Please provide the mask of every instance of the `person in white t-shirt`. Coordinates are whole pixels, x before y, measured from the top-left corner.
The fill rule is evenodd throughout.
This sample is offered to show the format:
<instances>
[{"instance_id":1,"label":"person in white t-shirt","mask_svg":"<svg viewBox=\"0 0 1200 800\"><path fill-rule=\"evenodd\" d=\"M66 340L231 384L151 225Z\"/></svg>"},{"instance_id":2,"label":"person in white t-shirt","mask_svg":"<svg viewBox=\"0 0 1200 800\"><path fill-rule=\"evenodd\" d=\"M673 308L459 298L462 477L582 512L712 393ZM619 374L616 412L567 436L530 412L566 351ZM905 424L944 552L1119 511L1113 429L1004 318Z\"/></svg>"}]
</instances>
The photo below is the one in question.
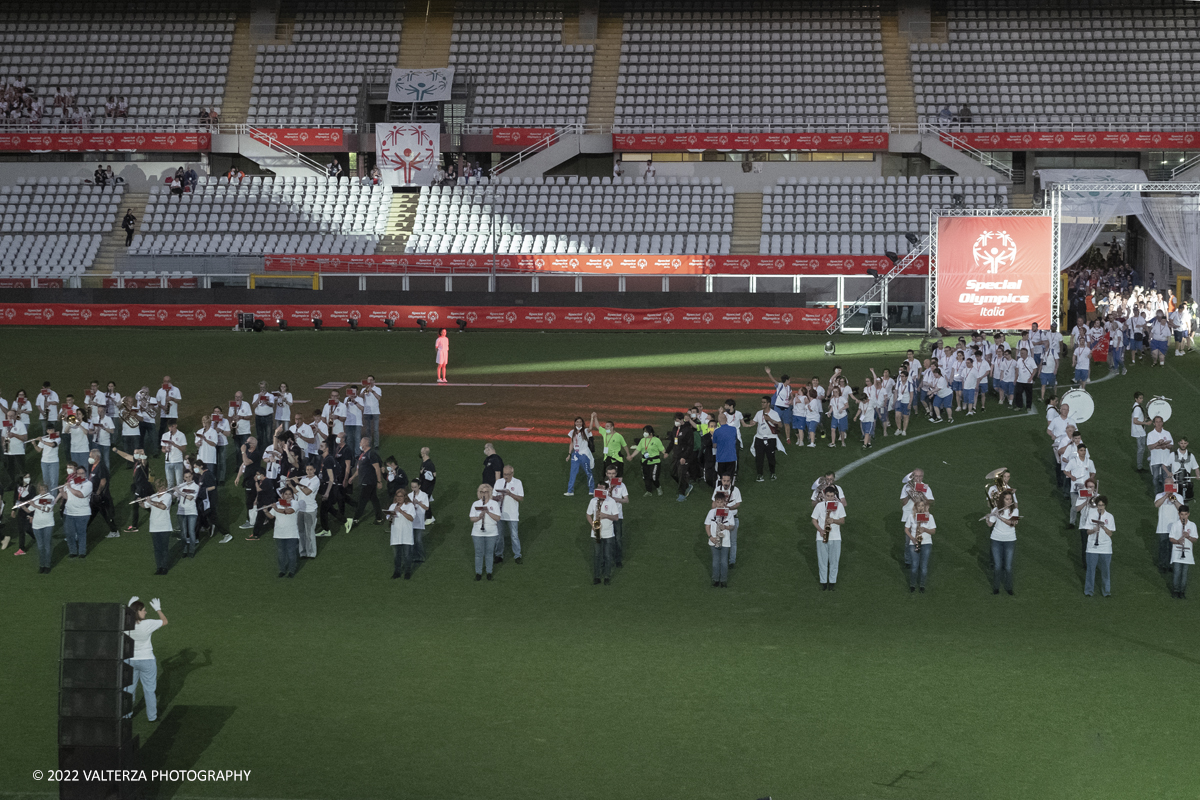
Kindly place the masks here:
<instances>
[{"instance_id":1,"label":"person in white t-shirt","mask_svg":"<svg viewBox=\"0 0 1200 800\"><path fill-rule=\"evenodd\" d=\"M68 545L70 558L86 558L87 550L87 526L91 516L91 498L93 486L86 476L86 469L82 466L76 466L74 473L60 489L60 500L64 500L63 517L65 536Z\"/></svg>"},{"instance_id":2,"label":"person in white t-shirt","mask_svg":"<svg viewBox=\"0 0 1200 800\"><path fill-rule=\"evenodd\" d=\"M0 432L0 437L3 441L3 446L5 465L10 482L14 484L25 471L24 467L26 442L28 438L28 428L21 420L18 410L14 408L8 411Z\"/></svg>"},{"instance_id":3,"label":"person in white t-shirt","mask_svg":"<svg viewBox=\"0 0 1200 800\"><path fill-rule=\"evenodd\" d=\"M317 554L316 540L317 518L320 502L320 478L317 473L317 466L311 462L305 465L305 474L294 483L298 519L299 541L299 558L315 558Z\"/></svg>"},{"instance_id":4,"label":"person in white t-shirt","mask_svg":"<svg viewBox=\"0 0 1200 800\"><path fill-rule=\"evenodd\" d=\"M132 667L132 683L124 690L131 695L130 706L134 705L138 683L142 686L148 721L153 722L157 720L158 710L156 694L157 674L157 665L152 646L152 634L169 623L162 609L161 601L157 598L150 600L150 607L157 612L159 620L148 620L145 605L135 596L128 602L128 607L136 621L132 630L125 632L134 643L133 656L125 662ZM132 711L124 717L132 718Z\"/></svg>"},{"instance_id":5,"label":"person in white t-shirt","mask_svg":"<svg viewBox=\"0 0 1200 800\"><path fill-rule=\"evenodd\" d=\"M602 480L597 483L585 512L585 518L588 522L589 536L593 544L593 585L600 584L602 579L605 585L610 585L613 565L612 549L615 538L614 524L619 517L619 506L609 495L607 483Z\"/></svg>"},{"instance_id":6,"label":"person in white t-shirt","mask_svg":"<svg viewBox=\"0 0 1200 800\"><path fill-rule=\"evenodd\" d=\"M56 490L59 485L61 440L52 423L47 423L46 433L34 441L34 448L40 452L41 469L43 481L51 491Z\"/></svg>"},{"instance_id":7,"label":"person in white t-shirt","mask_svg":"<svg viewBox=\"0 0 1200 800\"><path fill-rule=\"evenodd\" d=\"M243 393L239 390L235 392L233 399L229 404L227 409L226 420L230 428L232 437L236 444L236 448L239 452L253 431L251 426L254 421L254 414L251 404L244 399ZM224 481L223 467L218 479Z\"/></svg>"},{"instance_id":8,"label":"person in white t-shirt","mask_svg":"<svg viewBox=\"0 0 1200 800\"><path fill-rule=\"evenodd\" d=\"M1146 434L1146 446L1150 453L1150 467L1156 493L1163 491L1163 486L1169 477L1170 468L1173 460L1171 452L1174 446L1174 440L1170 433L1163 428L1163 420L1161 416L1156 416L1153 420L1153 429Z\"/></svg>"},{"instance_id":9,"label":"person in white t-shirt","mask_svg":"<svg viewBox=\"0 0 1200 800\"><path fill-rule=\"evenodd\" d=\"M286 383L280 383L278 388L274 395L275 423L277 429L281 424L285 429L292 418L292 408L295 401L293 396L290 392Z\"/></svg>"},{"instance_id":10,"label":"person in white t-shirt","mask_svg":"<svg viewBox=\"0 0 1200 800\"><path fill-rule=\"evenodd\" d=\"M706 538L712 555L712 587L717 588L727 588L728 579L729 556L731 547L730 534L734 524L726 506L728 497L725 493L718 491L714 494L712 505L705 518L704 525Z\"/></svg>"},{"instance_id":11,"label":"person in white t-shirt","mask_svg":"<svg viewBox=\"0 0 1200 800\"><path fill-rule=\"evenodd\" d=\"M298 518L293 488L284 486L277 502L259 511L265 512L266 517L274 521L273 537L276 542L277 551L278 577L293 578L298 568L299 533Z\"/></svg>"},{"instance_id":12,"label":"person in white t-shirt","mask_svg":"<svg viewBox=\"0 0 1200 800\"><path fill-rule=\"evenodd\" d=\"M834 386L830 391L829 411L830 421L830 442L828 446L832 449L838 441L842 447L846 447L846 439L849 421L849 401L840 387Z\"/></svg>"},{"instance_id":13,"label":"person in white t-shirt","mask_svg":"<svg viewBox=\"0 0 1200 800\"><path fill-rule=\"evenodd\" d=\"M761 395L761 408L750 421L743 421L743 427L755 427L756 431L752 446L752 451L755 458L757 482L763 482L763 464L765 458L773 481L776 477L776 453L780 444L779 434L783 424L781 416L771 404L772 400L770 395Z\"/></svg>"},{"instance_id":14,"label":"person in white t-shirt","mask_svg":"<svg viewBox=\"0 0 1200 800\"><path fill-rule=\"evenodd\" d=\"M417 512L415 506L409 499L406 488L399 488L394 495L393 502L387 510L386 517L390 522L390 542L394 551L394 566L393 579L402 577L406 580L411 579L413 563L414 531L413 525Z\"/></svg>"},{"instance_id":15,"label":"person in white t-shirt","mask_svg":"<svg viewBox=\"0 0 1200 800\"><path fill-rule=\"evenodd\" d=\"M1013 595L1013 564L1016 540L1016 527L1020 520L1019 513L1012 490L1005 490L999 493L995 507L984 520L992 530L990 537L994 572L993 581L993 594L999 594L1002 580L1008 594Z\"/></svg>"},{"instance_id":16,"label":"person in white t-shirt","mask_svg":"<svg viewBox=\"0 0 1200 800\"><path fill-rule=\"evenodd\" d=\"M1171 326L1163 311L1159 310L1150 324L1149 329L1151 363L1165 367L1165 358L1168 342L1172 334Z\"/></svg>"},{"instance_id":17,"label":"person in white t-shirt","mask_svg":"<svg viewBox=\"0 0 1200 800\"><path fill-rule=\"evenodd\" d=\"M1200 466L1195 455L1189 449L1189 440L1185 437L1181 437L1178 441L1178 447L1173 456L1170 471L1184 483L1200 480Z\"/></svg>"},{"instance_id":18,"label":"person in white t-shirt","mask_svg":"<svg viewBox=\"0 0 1200 800\"><path fill-rule=\"evenodd\" d=\"M201 485L196 482L193 470L185 468L177 488L176 494L179 499L177 510L177 516L181 530L181 538L184 545L182 557L187 558L194 557L198 546L198 528L201 509L203 502Z\"/></svg>"},{"instance_id":19,"label":"person in white t-shirt","mask_svg":"<svg viewBox=\"0 0 1200 800\"><path fill-rule=\"evenodd\" d=\"M49 381L45 381L41 390L35 399L35 403L38 410L38 417L42 424L43 433L47 430L46 425L50 423L57 423L59 419L59 413L60 400L56 392L52 389Z\"/></svg>"},{"instance_id":20,"label":"person in white t-shirt","mask_svg":"<svg viewBox=\"0 0 1200 800\"><path fill-rule=\"evenodd\" d=\"M1040 399L1044 402L1047 386L1053 392L1055 391L1059 358L1058 346L1044 350L1039 364Z\"/></svg>"},{"instance_id":21,"label":"person in white t-shirt","mask_svg":"<svg viewBox=\"0 0 1200 800\"><path fill-rule=\"evenodd\" d=\"M824 487L822 501L816 504L810 517L816 532L816 543L819 577L822 590L834 590L836 585L841 549L841 527L846 521L845 505L840 501L838 489L833 485Z\"/></svg>"},{"instance_id":22,"label":"person in white t-shirt","mask_svg":"<svg viewBox=\"0 0 1200 800\"><path fill-rule=\"evenodd\" d=\"M1156 563L1161 573L1166 573L1170 568L1170 544L1168 538L1172 525L1179 520L1179 510L1185 503L1185 497L1173 480L1164 486L1164 491L1157 494L1154 499L1154 504L1157 510L1157 519L1156 532L1158 539L1158 550L1156 558Z\"/></svg>"},{"instance_id":23,"label":"person in white t-shirt","mask_svg":"<svg viewBox=\"0 0 1200 800\"><path fill-rule=\"evenodd\" d=\"M161 436L161 449L165 456L165 462L164 466L168 487L173 487L182 482L184 467L184 456L187 444L186 436L178 429L176 421L172 420L168 422L168 430Z\"/></svg>"},{"instance_id":24,"label":"person in white t-shirt","mask_svg":"<svg viewBox=\"0 0 1200 800\"><path fill-rule=\"evenodd\" d=\"M178 388L173 385L170 376L166 375L163 379L162 387L155 393L159 411L159 435L162 436L166 431L171 421L178 422L179 414L179 405L181 401L181 394Z\"/></svg>"},{"instance_id":25,"label":"person in white t-shirt","mask_svg":"<svg viewBox=\"0 0 1200 800\"><path fill-rule=\"evenodd\" d=\"M149 511L149 527L156 566L156 575L167 575L170 567L170 538L173 532L173 526L170 510L174 499L164 480L160 478L154 481L155 493L141 500L141 507Z\"/></svg>"},{"instance_id":26,"label":"person in white t-shirt","mask_svg":"<svg viewBox=\"0 0 1200 800\"><path fill-rule=\"evenodd\" d=\"M1146 449L1147 427L1151 427L1152 423L1146 418L1146 414L1142 406L1144 395L1140 392L1135 392L1133 408L1131 414L1131 435L1135 440L1137 449L1136 456L1136 467L1139 472L1143 471Z\"/></svg>"},{"instance_id":27,"label":"person in white t-shirt","mask_svg":"<svg viewBox=\"0 0 1200 800\"><path fill-rule=\"evenodd\" d=\"M259 381L258 389L251 398L250 405L254 416L255 432L257 441L265 445L273 440L275 409L275 395L268 390L266 381Z\"/></svg>"},{"instance_id":28,"label":"person in white t-shirt","mask_svg":"<svg viewBox=\"0 0 1200 800\"><path fill-rule=\"evenodd\" d=\"M415 509L415 514L413 522L414 538L414 563L422 563L426 560L423 543L423 537L426 519L429 509L430 500L429 496L421 487L421 482L418 478L414 478L410 480L408 497Z\"/></svg>"},{"instance_id":29,"label":"person in white t-shirt","mask_svg":"<svg viewBox=\"0 0 1200 800\"><path fill-rule=\"evenodd\" d=\"M362 389L360 393L364 402L363 419L363 436L370 436L372 441L372 447L378 448L380 440L379 427L381 395L381 390L375 383L374 375L369 375L364 381Z\"/></svg>"},{"instance_id":30,"label":"person in white t-shirt","mask_svg":"<svg viewBox=\"0 0 1200 800\"><path fill-rule=\"evenodd\" d=\"M910 570L909 581L911 594L919 588L921 594L925 592L932 546L932 536L936 531L936 523L933 516L930 512L928 502L922 498L914 502L912 511L905 526L906 543L905 547Z\"/></svg>"},{"instance_id":31,"label":"person in white t-shirt","mask_svg":"<svg viewBox=\"0 0 1200 800\"><path fill-rule=\"evenodd\" d=\"M321 409L321 417L331 435L336 436L344 432L347 415L345 404L341 401L339 391L333 390L326 404Z\"/></svg>"},{"instance_id":32,"label":"person in white t-shirt","mask_svg":"<svg viewBox=\"0 0 1200 800\"><path fill-rule=\"evenodd\" d=\"M732 526L729 530L730 546L728 561L729 566L733 566L736 562L737 552L737 536L740 528L739 511L742 504L742 497L739 489L733 484L733 476L728 474L722 474L719 478L713 494L713 498L715 502L717 494L724 494L726 498L726 503L725 507L728 513L728 520Z\"/></svg>"},{"instance_id":33,"label":"person in white t-shirt","mask_svg":"<svg viewBox=\"0 0 1200 800\"><path fill-rule=\"evenodd\" d=\"M525 492L522 481L514 477L515 469L511 464L506 464L502 471L502 478L495 482L493 495L501 507L501 517L498 526L499 534L497 538L495 555L498 560L503 560L506 534L510 539L515 563L522 564L522 551L518 531L520 506L524 498ZM616 468L611 466L610 470L615 476ZM626 489L625 496L629 494Z\"/></svg>"},{"instance_id":34,"label":"person in white t-shirt","mask_svg":"<svg viewBox=\"0 0 1200 800\"><path fill-rule=\"evenodd\" d=\"M1038 373L1038 366L1036 362L1031 356L1027 348L1023 347L1019 349L1019 354L1015 360L1015 396L1013 408L1022 409L1032 408L1033 404L1032 395L1032 384L1035 377Z\"/></svg>"},{"instance_id":35,"label":"person in white t-shirt","mask_svg":"<svg viewBox=\"0 0 1200 800\"><path fill-rule=\"evenodd\" d=\"M352 450L353 458L357 458L359 454L359 443L363 421L364 402L358 391L358 387L352 385L344 388L344 401L345 417L344 428L346 432L346 441Z\"/></svg>"},{"instance_id":36,"label":"person in white t-shirt","mask_svg":"<svg viewBox=\"0 0 1200 800\"><path fill-rule=\"evenodd\" d=\"M1087 345L1085 339L1078 339L1073 351L1072 360L1074 371L1074 382L1079 384L1079 388L1085 388L1090 378L1090 369L1091 365L1092 351Z\"/></svg>"},{"instance_id":37,"label":"person in white t-shirt","mask_svg":"<svg viewBox=\"0 0 1200 800\"><path fill-rule=\"evenodd\" d=\"M1198 534L1196 523L1190 520L1190 508L1186 505L1179 507L1179 520L1173 527L1170 537L1171 545L1171 562L1173 571L1172 596L1179 599L1186 599L1186 588L1188 569L1190 565L1194 565L1194 549L1197 542Z\"/></svg>"},{"instance_id":38,"label":"person in white t-shirt","mask_svg":"<svg viewBox=\"0 0 1200 800\"><path fill-rule=\"evenodd\" d=\"M1092 518L1088 533L1086 549L1085 583L1084 592L1085 596L1092 596L1094 591L1095 573L1098 565L1101 575L1102 593L1106 598L1111 592L1111 581L1112 537L1115 532L1115 522L1112 514L1107 511L1107 496L1101 495L1095 499L1096 511Z\"/></svg>"},{"instance_id":39,"label":"person in white t-shirt","mask_svg":"<svg viewBox=\"0 0 1200 800\"><path fill-rule=\"evenodd\" d=\"M477 490L477 502L473 503L469 512L469 519L472 524L471 534L475 553L475 581L481 581L485 567L489 581L493 579L493 569L495 545L494 538L499 535L498 523L501 517L501 507L493 498L493 487L481 483Z\"/></svg>"}]
</instances>

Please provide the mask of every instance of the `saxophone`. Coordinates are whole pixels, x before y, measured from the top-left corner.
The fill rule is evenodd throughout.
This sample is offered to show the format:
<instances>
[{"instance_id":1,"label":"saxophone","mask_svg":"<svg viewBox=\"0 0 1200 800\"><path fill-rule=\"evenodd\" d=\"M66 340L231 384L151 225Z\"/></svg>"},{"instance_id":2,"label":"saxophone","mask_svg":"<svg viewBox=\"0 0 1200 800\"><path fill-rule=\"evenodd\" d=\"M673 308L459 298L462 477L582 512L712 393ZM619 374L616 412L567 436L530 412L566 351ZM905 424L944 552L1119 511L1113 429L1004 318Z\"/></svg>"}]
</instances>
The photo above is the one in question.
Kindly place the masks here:
<instances>
[{"instance_id":1,"label":"saxophone","mask_svg":"<svg viewBox=\"0 0 1200 800\"><path fill-rule=\"evenodd\" d=\"M602 504L602 500L597 496L595 510L591 519L592 536L597 542L601 542L601 521L600 517Z\"/></svg>"}]
</instances>

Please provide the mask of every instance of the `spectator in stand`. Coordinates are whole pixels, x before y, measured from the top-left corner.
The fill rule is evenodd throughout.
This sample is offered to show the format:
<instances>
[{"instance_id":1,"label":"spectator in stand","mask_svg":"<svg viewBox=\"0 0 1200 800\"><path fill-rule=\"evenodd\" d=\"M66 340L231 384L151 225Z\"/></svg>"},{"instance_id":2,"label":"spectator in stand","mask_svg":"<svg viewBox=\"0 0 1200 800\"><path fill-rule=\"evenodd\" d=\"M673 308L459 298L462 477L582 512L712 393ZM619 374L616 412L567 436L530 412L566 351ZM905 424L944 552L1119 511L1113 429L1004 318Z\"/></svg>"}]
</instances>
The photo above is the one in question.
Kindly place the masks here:
<instances>
[{"instance_id":1,"label":"spectator in stand","mask_svg":"<svg viewBox=\"0 0 1200 800\"><path fill-rule=\"evenodd\" d=\"M336 158L331 161L327 167L327 174L329 178L336 180L342 175L342 168L339 161Z\"/></svg>"},{"instance_id":2,"label":"spectator in stand","mask_svg":"<svg viewBox=\"0 0 1200 800\"><path fill-rule=\"evenodd\" d=\"M118 183L123 183L125 179L117 177L111 165L107 165L106 170L106 174L108 183L115 186Z\"/></svg>"},{"instance_id":3,"label":"spectator in stand","mask_svg":"<svg viewBox=\"0 0 1200 800\"><path fill-rule=\"evenodd\" d=\"M94 184L103 187L107 185L107 174L103 165L99 165L94 172Z\"/></svg>"},{"instance_id":4,"label":"spectator in stand","mask_svg":"<svg viewBox=\"0 0 1200 800\"><path fill-rule=\"evenodd\" d=\"M60 88L56 88L54 97L53 106L56 109L61 108L65 109L69 107L68 102L68 94Z\"/></svg>"},{"instance_id":5,"label":"spectator in stand","mask_svg":"<svg viewBox=\"0 0 1200 800\"><path fill-rule=\"evenodd\" d=\"M128 100L125 96L121 96L118 100L117 105L116 114L115 116L119 118L128 118L129 104Z\"/></svg>"},{"instance_id":6,"label":"spectator in stand","mask_svg":"<svg viewBox=\"0 0 1200 800\"><path fill-rule=\"evenodd\" d=\"M190 165L184 176L185 190L192 192L194 192L198 184L198 174Z\"/></svg>"},{"instance_id":7,"label":"spectator in stand","mask_svg":"<svg viewBox=\"0 0 1200 800\"><path fill-rule=\"evenodd\" d=\"M186 189L186 173L183 166L179 166L175 172L174 177L174 183Z\"/></svg>"},{"instance_id":8,"label":"spectator in stand","mask_svg":"<svg viewBox=\"0 0 1200 800\"><path fill-rule=\"evenodd\" d=\"M201 108L198 117L200 122L205 123L209 122L209 118L210 119L208 110L204 108Z\"/></svg>"},{"instance_id":9,"label":"spectator in stand","mask_svg":"<svg viewBox=\"0 0 1200 800\"><path fill-rule=\"evenodd\" d=\"M117 102L115 96L109 95L104 106L105 118L112 119L117 117Z\"/></svg>"},{"instance_id":10,"label":"spectator in stand","mask_svg":"<svg viewBox=\"0 0 1200 800\"><path fill-rule=\"evenodd\" d=\"M134 235L134 231L137 220L131 209L128 209L121 226L126 231L126 247L131 246L132 239Z\"/></svg>"},{"instance_id":11,"label":"spectator in stand","mask_svg":"<svg viewBox=\"0 0 1200 800\"><path fill-rule=\"evenodd\" d=\"M381 185L382 181L382 174L380 169L376 166L371 169L369 175L369 181L370 185L375 186Z\"/></svg>"},{"instance_id":12,"label":"spectator in stand","mask_svg":"<svg viewBox=\"0 0 1200 800\"><path fill-rule=\"evenodd\" d=\"M42 123L42 119L44 112L44 104L40 98L35 98L33 101L29 111L31 124L38 125Z\"/></svg>"},{"instance_id":13,"label":"spectator in stand","mask_svg":"<svg viewBox=\"0 0 1200 800\"><path fill-rule=\"evenodd\" d=\"M209 114L209 123L214 126L218 125L220 117L218 109L217 110L215 107L210 109Z\"/></svg>"}]
</instances>

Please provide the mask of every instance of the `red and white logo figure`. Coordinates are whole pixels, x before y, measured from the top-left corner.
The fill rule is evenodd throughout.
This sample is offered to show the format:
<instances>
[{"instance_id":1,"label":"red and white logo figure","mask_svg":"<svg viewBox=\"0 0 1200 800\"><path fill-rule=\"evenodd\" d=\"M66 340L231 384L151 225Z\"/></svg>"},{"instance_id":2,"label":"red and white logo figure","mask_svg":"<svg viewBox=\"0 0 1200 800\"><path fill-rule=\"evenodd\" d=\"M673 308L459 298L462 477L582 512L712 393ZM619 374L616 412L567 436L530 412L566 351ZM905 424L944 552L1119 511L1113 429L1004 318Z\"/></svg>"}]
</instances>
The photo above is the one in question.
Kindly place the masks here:
<instances>
[{"instance_id":1,"label":"red and white logo figure","mask_svg":"<svg viewBox=\"0 0 1200 800\"><path fill-rule=\"evenodd\" d=\"M627 324L632 324L635 320L635 316L631 313L626 313L623 317L623 321Z\"/></svg>"},{"instance_id":2,"label":"red and white logo figure","mask_svg":"<svg viewBox=\"0 0 1200 800\"><path fill-rule=\"evenodd\" d=\"M197 309L195 316L196 321L203 321L206 316L206 312L202 309Z\"/></svg>"},{"instance_id":3,"label":"red and white logo figure","mask_svg":"<svg viewBox=\"0 0 1200 800\"><path fill-rule=\"evenodd\" d=\"M552 312L548 312L545 316L545 320L546 324L553 324L557 316Z\"/></svg>"},{"instance_id":4,"label":"red and white logo figure","mask_svg":"<svg viewBox=\"0 0 1200 800\"><path fill-rule=\"evenodd\" d=\"M434 311L430 311L428 315L428 319L430 323L436 322L439 316L438 312Z\"/></svg>"},{"instance_id":5,"label":"red and white logo figure","mask_svg":"<svg viewBox=\"0 0 1200 800\"><path fill-rule=\"evenodd\" d=\"M749 312L745 312L742 317L744 323L748 325L754 320L754 315Z\"/></svg>"},{"instance_id":6,"label":"red and white logo figure","mask_svg":"<svg viewBox=\"0 0 1200 800\"><path fill-rule=\"evenodd\" d=\"M164 321L167 319L168 313L165 309L159 309L156 314L158 321Z\"/></svg>"},{"instance_id":7,"label":"red and white logo figure","mask_svg":"<svg viewBox=\"0 0 1200 800\"><path fill-rule=\"evenodd\" d=\"M663 315L663 319L666 324L670 324L674 321L674 316L672 312L668 312Z\"/></svg>"},{"instance_id":8,"label":"red and white logo figure","mask_svg":"<svg viewBox=\"0 0 1200 800\"><path fill-rule=\"evenodd\" d=\"M473 323L477 320L478 316L476 312L472 311L466 314L466 318L469 323Z\"/></svg>"},{"instance_id":9,"label":"red and white logo figure","mask_svg":"<svg viewBox=\"0 0 1200 800\"><path fill-rule=\"evenodd\" d=\"M712 323L714 319L714 315L710 312L705 312L702 316L703 322L707 325Z\"/></svg>"},{"instance_id":10,"label":"red and white logo figure","mask_svg":"<svg viewBox=\"0 0 1200 800\"><path fill-rule=\"evenodd\" d=\"M129 320L130 313L127 308L121 308L118 313L118 317L123 321Z\"/></svg>"},{"instance_id":11,"label":"red and white logo figure","mask_svg":"<svg viewBox=\"0 0 1200 800\"><path fill-rule=\"evenodd\" d=\"M42 310L42 315L45 320L49 320L53 318L55 311L51 308L46 308Z\"/></svg>"},{"instance_id":12,"label":"red and white logo figure","mask_svg":"<svg viewBox=\"0 0 1200 800\"><path fill-rule=\"evenodd\" d=\"M92 314L90 309L86 308L82 310L81 315L82 319L87 320L91 318Z\"/></svg>"},{"instance_id":13,"label":"red and white logo figure","mask_svg":"<svg viewBox=\"0 0 1200 800\"><path fill-rule=\"evenodd\" d=\"M379 165L381 169L399 172L402 185L412 185L417 182L418 173L432 169L437 158L438 145L424 125L398 125L382 134L379 144Z\"/></svg>"},{"instance_id":14,"label":"red and white logo figure","mask_svg":"<svg viewBox=\"0 0 1200 800\"><path fill-rule=\"evenodd\" d=\"M1011 266L1016 258L1017 250L1014 240L1004 231L984 231L973 245L973 254L976 266L982 268L986 267L987 274L996 274L1001 266Z\"/></svg>"},{"instance_id":15,"label":"red and white logo figure","mask_svg":"<svg viewBox=\"0 0 1200 800\"><path fill-rule=\"evenodd\" d=\"M782 320L785 325L790 325L793 320L793 315L790 313L786 313L782 316Z\"/></svg>"},{"instance_id":16,"label":"red and white logo figure","mask_svg":"<svg viewBox=\"0 0 1200 800\"><path fill-rule=\"evenodd\" d=\"M590 325L594 323L596 318L594 313L590 312L584 314L584 319L587 324Z\"/></svg>"},{"instance_id":17,"label":"red and white logo figure","mask_svg":"<svg viewBox=\"0 0 1200 800\"><path fill-rule=\"evenodd\" d=\"M517 313L509 311L505 316L506 321L510 324L516 323L517 319Z\"/></svg>"}]
</instances>

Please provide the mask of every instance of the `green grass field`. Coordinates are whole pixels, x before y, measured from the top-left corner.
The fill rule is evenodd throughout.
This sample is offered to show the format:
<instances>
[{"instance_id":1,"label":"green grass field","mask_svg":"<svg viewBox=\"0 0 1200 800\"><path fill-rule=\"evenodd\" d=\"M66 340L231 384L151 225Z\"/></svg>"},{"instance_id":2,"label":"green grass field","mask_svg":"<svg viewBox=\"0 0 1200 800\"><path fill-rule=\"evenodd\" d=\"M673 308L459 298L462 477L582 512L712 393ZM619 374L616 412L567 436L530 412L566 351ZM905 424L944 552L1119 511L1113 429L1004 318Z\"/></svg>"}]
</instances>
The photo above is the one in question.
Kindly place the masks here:
<instances>
[{"instance_id":1,"label":"green grass field","mask_svg":"<svg viewBox=\"0 0 1200 800\"><path fill-rule=\"evenodd\" d=\"M38 575L36 557L0 553L6 670L0 796L50 797L58 787L30 776L56 767L56 701L62 603L160 596L171 624L153 638L160 669L158 723L135 716L145 768L251 769L249 782L162 784L152 796L230 798L973 798L1198 798L1200 783L1192 763L1194 672L1200 662L1200 588L1185 602L1174 600L1152 562L1155 517L1149 474L1135 472L1127 412L1133 389L1174 398L1174 436L1193 433L1200 382L1200 357L1193 355L1095 384L1096 415L1083 427L1117 523L1112 598L1083 598L1077 532L1066 529L1066 504L1057 493L1042 416L990 409L969 425L935 426L915 417L908 439L882 439L866 463L859 447L788 450L775 482L744 481L740 555L727 591L712 590L701 524L709 503L701 488L684 503L635 491L627 513L625 565L610 587L592 586L583 493L566 499L565 428L576 414L612 416L629 436L647 422L665 431L672 412L701 399L711 408L731 394L750 412L766 385L762 368L824 378L837 360L858 385L868 366L893 367L917 339L841 338L835 360L822 355L823 338L779 335L452 333L452 381L589 385L585 388L385 387L383 455L394 454L411 475L420 445L430 445L440 474L426 562L411 581L393 581L386 530L369 524L320 542L320 554L290 582L276 579L273 542L204 542L198 556L156 578L148 533L106 540L97 521L87 561L67 560L59 537L52 575ZM433 334L364 331L266 332L5 330L4 397L51 379L60 394L112 379L124 393L171 374L182 391L189 435L203 411L266 380L288 382L297 398L322 398L321 384L374 374L379 382L433 380ZM474 583L468 511L489 439L528 489L521 522L524 565L505 560L493 582ZM983 474L1003 464L1011 468L1025 518L1016 555L1016 597L991 595ZM928 595L909 595L901 558L900 477L921 465L936 493L938 529ZM850 507L837 593L818 591L808 486L820 472L849 467L842 481ZM221 500L227 524L241 522L242 494L230 484ZM117 503L128 496L127 472L116 471Z\"/></svg>"}]
</instances>

